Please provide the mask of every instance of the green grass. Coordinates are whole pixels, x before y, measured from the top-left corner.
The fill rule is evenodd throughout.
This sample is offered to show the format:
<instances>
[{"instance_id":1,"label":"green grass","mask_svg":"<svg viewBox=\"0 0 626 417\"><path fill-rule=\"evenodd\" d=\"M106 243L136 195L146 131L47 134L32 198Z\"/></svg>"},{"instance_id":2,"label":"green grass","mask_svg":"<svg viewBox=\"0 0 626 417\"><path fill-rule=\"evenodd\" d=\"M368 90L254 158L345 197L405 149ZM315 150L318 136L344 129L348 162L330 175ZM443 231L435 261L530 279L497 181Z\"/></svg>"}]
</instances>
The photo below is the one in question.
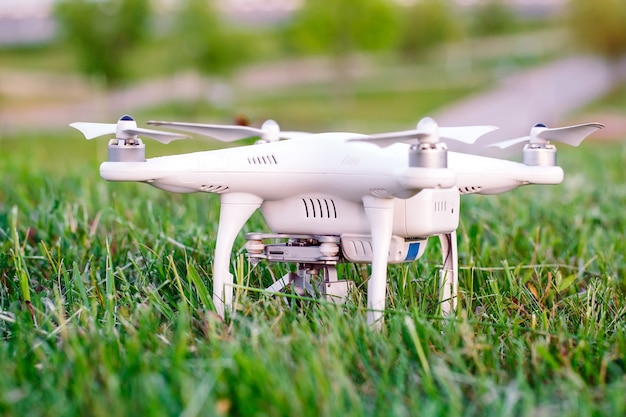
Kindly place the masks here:
<instances>
[{"instance_id":1,"label":"green grass","mask_svg":"<svg viewBox=\"0 0 626 417\"><path fill-rule=\"evenodd\" d=\"M626 144L616 143L559 151L567 180L560 186L523 188L504 195L463 197L459 242L462 294L458 316L446 321L437 316L436 279L439 260L438 243L433 239L424 259L413 264L391 267L385 327L376 333L365 323L365 271L345 265L341 271L358 284L347 305L338 307L308 300L288 307L253 290L270 277L266 264L251 268L242 256L243 236L239 236L232 261L238 284L236 313L223 322L212 312L210 268L217 226L218 200L214 196L169 194L138 184L104 183L97 173L104 145L70 139L61 135L5 137L0 144L0 359L0 414L5 415L371 415L618 415L626 413L622 393L626 386L626 306L624 221ZM247 231L264 230L263 220L256 215L246 227Z\"/></svg>"}]
</instances>

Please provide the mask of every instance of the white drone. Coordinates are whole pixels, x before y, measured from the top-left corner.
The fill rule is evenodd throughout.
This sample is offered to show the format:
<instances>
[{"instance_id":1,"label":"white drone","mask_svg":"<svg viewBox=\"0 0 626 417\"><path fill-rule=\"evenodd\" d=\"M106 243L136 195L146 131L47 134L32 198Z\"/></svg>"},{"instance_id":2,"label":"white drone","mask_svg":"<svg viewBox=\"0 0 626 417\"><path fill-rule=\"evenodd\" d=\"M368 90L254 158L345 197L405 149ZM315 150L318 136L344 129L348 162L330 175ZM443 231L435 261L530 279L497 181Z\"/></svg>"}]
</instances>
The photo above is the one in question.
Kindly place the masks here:
<instances>
[{"instance_id":1,"label":"white drone","mask_svg":"<svg viewBox=\"0 0 626 417\"><path fill-rule=\"evenodd\" d=\"M297 262L298 273L289 273L266 289L270 293L285 291L286 287L335 301L344 301L349 289L349 282L337 278L336 266L338 262L370 263L371 269L367 292L368 322L379 328L385 306L388 264L411 262L421 257L429 237L438 236L442 244L443 265L440 276L441 313L448 314L456 309L458 289L457 279L458 271L456 232L459 222L460 196L466 194L499 194L526 184L559 184L563 178L563 171L556 163L556 149L549 141L560 141L577 147L588 135L604 126L596 122L556 129L536 124L529 136L495 144L502 148L525 141L522 163L481 156L450 152L441 140L473 143L481 136L497 128L490 126L441 127L431 118L423 118L414 130L368 135L339 132L313 134L298 132L281 132L277 123L269 119L260 129L251 127L171 122L151 122L147 123L205 135L226 142L253 137L261 138L253 145L145 159L145 146L138 135L150 137L164 143L188 137L180 134L139 128L132 117L124 116L115 124L71 123L89 139L115 133L108 146L108 161L101 164L100 173L105 180L144 182L163 190L180 193L203 192L219 194L221 201L219 225L213 264L213 301L221 317L232 307L233 277L229 270L231 253L236 236L256 209L260 209L272 233L248 233L246 247L250 261Z\"/></svg>"}]
</instances>

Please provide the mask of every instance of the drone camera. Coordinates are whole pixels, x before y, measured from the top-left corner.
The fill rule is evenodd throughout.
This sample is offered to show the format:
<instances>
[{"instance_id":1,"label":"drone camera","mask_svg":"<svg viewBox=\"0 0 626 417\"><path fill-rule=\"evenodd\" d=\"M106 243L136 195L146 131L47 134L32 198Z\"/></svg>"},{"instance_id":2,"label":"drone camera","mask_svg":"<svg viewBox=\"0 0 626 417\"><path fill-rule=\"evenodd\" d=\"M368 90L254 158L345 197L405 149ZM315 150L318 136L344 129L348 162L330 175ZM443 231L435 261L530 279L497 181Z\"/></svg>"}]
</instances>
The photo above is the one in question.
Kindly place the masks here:
<instances>
[{"instance_id":1,"label":"drone camera","mask_svg":"<svg viewBox=\"0 0 626 417\"><path fill-rule=\"evenodd\" d=\"M269 294L284 292L290 286L298 295L320 296L328 301L339 303L344 303L350 289L350 283L346 280L340 280L337 276L336 264L341 260L340 249L340 238L336 236L250 233L246 234L247 242L245 246L249 260L254 266L262 260L270 262L294 262L298 264L297 273L290 272L266 289ZM286 240L286 242L270 243L266 244L263 240Z\"/></svg>"},{"instance_id":2,"label":"drone camera","mask_svg":"<svg viewBox=\"0 0 626 417\"><path fill-rule=\"evenodd\" d=\"M146 162L145 151L145 144L137 137L124 139L122 138L110 139L108 146L108 162Z\"/></svg>"}]
</instances>

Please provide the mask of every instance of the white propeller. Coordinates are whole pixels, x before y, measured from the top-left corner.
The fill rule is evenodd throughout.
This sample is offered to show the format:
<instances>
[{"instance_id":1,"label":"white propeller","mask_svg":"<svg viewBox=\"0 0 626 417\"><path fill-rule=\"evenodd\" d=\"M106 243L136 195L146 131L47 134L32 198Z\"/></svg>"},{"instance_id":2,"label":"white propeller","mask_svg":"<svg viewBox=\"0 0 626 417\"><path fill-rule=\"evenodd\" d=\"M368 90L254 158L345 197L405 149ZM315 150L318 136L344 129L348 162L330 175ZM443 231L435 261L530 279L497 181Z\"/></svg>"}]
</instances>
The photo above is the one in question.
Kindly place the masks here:
<instances>
[{"instance_id":1,"label":"white propeller","mask_svg":"<svg viewBox=\"0 0 626 417\"><path fill-rule=\"evenodd\" d=\"M150 125L167 126L181 130L201 134L225 142L231 142L247 138L258 137L265 141L271 142L283 139L290 139L309 134L305 132L281 132L278 123L271 119L264 122L261 128L257 128L248 126L232 125L206 124L178 122L156 121L150 121L146 123Z\"/></svg>"},{"instance_id":2,"label":"white propeller","mask_svg":"<svg viewBox=\"0 0 626 417\"><path fill-rule=\"evenodd\" d=\"M138 128L135 120L130 115L125 115L120 118L116 124L101 123L81 122L70 123L70 126L75 128L81 132L89 140L105 135L115 134L117 139L129 139L139 135L146 136L165 144L167 144L174 140L189 138L189 136L185 135L148 129Z\"/></svg>"},{"instance_id":3,"label":"white propeller","mask_svg":"<svg viewBox=\"0 0 626 417\"><path fill-rule=\"evenodd\" d=\"M420 120L415 129L369 135L368 137L349 139L352 141L357 141L370 142L382 147L386 147L399 142L408 143L412 144L416 138L419 143L428 143L433 144L439 142L439 139L451 140L469 144L474 143L477 139L486 134L497 129L495 126L473 126L451 127L439 127L435 120L429 117L425 117Z\"/></svg>"},{"instance_id":4,"label":"white propeller","mask_svg":"<svg viewBox=\"0 0 626 417\"><path fill-rule=\"evenodd\" d=\"M585 138L594 132L604 127L602 123L589 123L577 125L558 128L549 128L542 124L535 125L531 130L530 135L488 145L491 147L496 147L503 149L520 143L527 142L531 144L546 144L552 141L562 142L574 146L579 146Z\"/></svg>"}]
</instances>

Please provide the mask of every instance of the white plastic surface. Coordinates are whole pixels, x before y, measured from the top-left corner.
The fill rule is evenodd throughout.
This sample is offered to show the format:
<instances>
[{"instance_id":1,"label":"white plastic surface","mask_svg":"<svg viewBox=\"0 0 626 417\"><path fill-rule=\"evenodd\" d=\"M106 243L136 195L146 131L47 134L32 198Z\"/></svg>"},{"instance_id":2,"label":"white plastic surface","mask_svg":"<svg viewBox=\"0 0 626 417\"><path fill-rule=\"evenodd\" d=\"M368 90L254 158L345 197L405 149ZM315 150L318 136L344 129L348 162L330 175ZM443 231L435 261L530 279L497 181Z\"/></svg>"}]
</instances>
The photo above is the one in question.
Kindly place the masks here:
<instances>
[{"instance_id":1,"label":"white plastic surface","mask_svg":"<svg viewBox=\"0 0 626 417\"><path fill-rule=\"evenodd\" d=\"M407 240L398 236L392 236L389 250L388 263L393 264L412 262L420 258L424 253L427 243L427 239L413 240ZM341 236L341 244L344 256L349 262L360 263L371 263L373 251L372 239L370 235L356 235L346 234Z\"/></svg>"},{"instance_id":2,"label":"white plastic surface","mask_svg":"<svg viewBox=\"0 0 626 417\"><path fill-rule=\"evenodd\" d=\"M442 273L442 295L449 299L443 310L450 313L456 307L457 287L456 231L460 212L460 195L469 193L496 194L527 184L559 184L564 177L561 167L530 166L506 160L448 152L448 168L415 168L408 165L408 143L395 143L402 138L435 141L446 136L457 136L468 143L494 128L489 126L450 128L439 128L434 121L426 120L416 130L369 136L341 132L303 135L287 141L274 140L281 135L276 124L268 123L264 129L244 128L221 129L225 140L252 134L266 135L269 143L148 159L144 162L104 162L100 168L101 177L111 181L136 181L148 183L158 188L178 193L199 192L213 193L221 196L220 221L213 264L214 301L219 314L223 316L232 304L232 275L229 270L233 241L255 209L260 208L273 233L341 236L345 257L354 262L372 263L372 274L368 284L368 321L377 327L381 327L386 295L387 264L418 259L423 253L428 236L440 235L444 253L444 269ZM84 124L74 125L88 137L113 130L135 133L134 121L121 121L116 125ZM572 142L598 128L597 123L582 127L549 130L560 140ZM175 126L214 135L214 125L179 124Z\"/></svg>"}]
</instances>

